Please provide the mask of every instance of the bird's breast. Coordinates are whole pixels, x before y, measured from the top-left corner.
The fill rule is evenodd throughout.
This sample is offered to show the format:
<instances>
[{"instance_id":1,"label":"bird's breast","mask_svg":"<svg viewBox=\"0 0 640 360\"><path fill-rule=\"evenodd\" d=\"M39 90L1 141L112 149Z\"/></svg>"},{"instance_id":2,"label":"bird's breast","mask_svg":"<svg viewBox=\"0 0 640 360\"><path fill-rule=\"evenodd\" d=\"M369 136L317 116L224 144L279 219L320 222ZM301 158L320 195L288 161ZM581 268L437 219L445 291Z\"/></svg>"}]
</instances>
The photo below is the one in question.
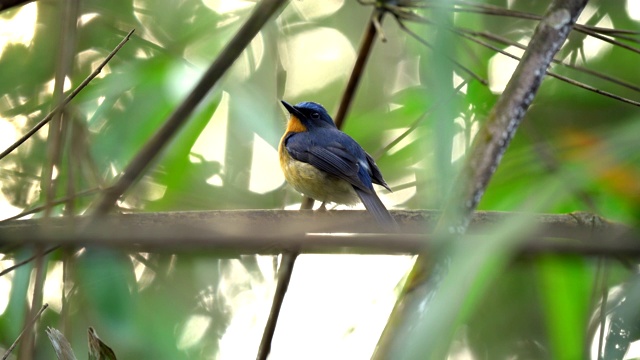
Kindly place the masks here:
<instances>
[{"instance_id":1,"label":"bird's breast","mask_svg":"<svg viewBox=\"0 0 640 360\"><path fill-rule=\"evenodd\" d=\"M286 137L286 133L281 140L279 147L279 152L280 164L287 182L297 190L307 196L319 201L326 202L332 202L341 204L352 205L358 202L358 197L350 183L326 172L318 169L311 164L299 161L293 158L288 152L284 143Z\"/></svg>"}]
</instances>

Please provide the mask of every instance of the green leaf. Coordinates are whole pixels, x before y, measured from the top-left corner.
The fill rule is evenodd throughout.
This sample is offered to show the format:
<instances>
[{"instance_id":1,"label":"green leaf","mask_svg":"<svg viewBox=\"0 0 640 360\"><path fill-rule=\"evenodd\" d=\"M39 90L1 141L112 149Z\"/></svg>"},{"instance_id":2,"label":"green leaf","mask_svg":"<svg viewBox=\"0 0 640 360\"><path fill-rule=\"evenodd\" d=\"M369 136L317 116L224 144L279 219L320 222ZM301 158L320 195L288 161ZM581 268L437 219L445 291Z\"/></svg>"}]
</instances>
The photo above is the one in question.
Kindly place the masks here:
<instances>
[{"instance_id":1,"label":"green leaf","mask_svg":"<svg viewBox=\"0 0 640 360\"><path fill-rule=\"evenodd\" d=\"M580 359L589 357L585 353L587 341L585 337L589 316L589 301L594 273L589 268L585 260L579 257L562 257L550 255L539 259L538 263L539 279L538 283L545 312L545 316L551 351L551 357L555 359Z\"/></svg>"}]
</instances>

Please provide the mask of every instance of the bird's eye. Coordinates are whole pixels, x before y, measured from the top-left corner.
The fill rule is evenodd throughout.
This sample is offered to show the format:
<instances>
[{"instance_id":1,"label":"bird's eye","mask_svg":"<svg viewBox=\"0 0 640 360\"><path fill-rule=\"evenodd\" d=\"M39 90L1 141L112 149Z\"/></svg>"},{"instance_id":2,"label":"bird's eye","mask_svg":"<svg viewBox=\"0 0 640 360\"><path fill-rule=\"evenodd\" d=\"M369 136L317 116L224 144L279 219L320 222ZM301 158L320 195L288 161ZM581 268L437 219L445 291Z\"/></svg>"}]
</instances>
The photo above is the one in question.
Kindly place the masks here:
<instances>
[{"instance_id":1,"label":"bird's eye","mask_svg":"<svg viewBox=\"0 0 640 360\"><path fill-rule=\"evenodd\" d=\"M319 119L320 119L320 114L317 112L315 112L311 114L311 118L316 120Z\"/></svg>"}]
</instances>

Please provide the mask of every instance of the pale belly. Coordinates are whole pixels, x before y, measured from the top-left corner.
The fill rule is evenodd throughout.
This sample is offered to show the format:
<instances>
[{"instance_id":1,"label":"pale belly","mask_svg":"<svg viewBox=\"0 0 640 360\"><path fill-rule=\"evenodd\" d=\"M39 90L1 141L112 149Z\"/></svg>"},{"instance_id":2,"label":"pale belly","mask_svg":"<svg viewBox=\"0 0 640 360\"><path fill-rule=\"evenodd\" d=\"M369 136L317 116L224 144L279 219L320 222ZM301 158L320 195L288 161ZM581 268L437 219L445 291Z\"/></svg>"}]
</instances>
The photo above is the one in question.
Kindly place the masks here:
<instances>
[{"instance_id":1,"label":"pale belly","mask_svg":"<svg viewBox=\"0 0 640 360\"><path fill-rule=\"evenodd\" d=\"M318 201L350 205L357 203L359 199L350 183L337 177L320 170L307 163L298 161L290 157L286 151L280 151L280 160L286 180L292 186L301 193Z\"/></svg>"}]
</instances>

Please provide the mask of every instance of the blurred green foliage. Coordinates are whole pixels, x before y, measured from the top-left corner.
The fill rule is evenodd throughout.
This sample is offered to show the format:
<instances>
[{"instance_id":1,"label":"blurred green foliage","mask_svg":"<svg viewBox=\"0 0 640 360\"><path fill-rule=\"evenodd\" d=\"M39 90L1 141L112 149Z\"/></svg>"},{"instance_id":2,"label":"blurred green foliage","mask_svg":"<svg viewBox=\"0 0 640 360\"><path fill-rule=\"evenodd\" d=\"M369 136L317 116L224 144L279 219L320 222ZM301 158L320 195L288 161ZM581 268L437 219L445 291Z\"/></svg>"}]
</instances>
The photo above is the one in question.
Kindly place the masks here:
<instances>
[{"instance_id":1,"label":"blurred green foliage","mask_svg":"<svg viewBox=\"0 0 640 360\"><path fill-rule=\"evenodd\" d=\"M299 202L299 195L285 185L277 167L276 149L286 120L277 100L321 102L334 114L349 74L350 69L371 9L354 1L318 3L294 0L277 19L271 21L197 110L119 206L132 211L280 208ZM75 192L109 185L160 126L245 20L254 3L241 1L158 0L81 1L70 85L74 89L133 27L136 35L109 63L103 74L82 91L64 113L66 131L56 177L54 198L66 198L71 187ZM46 258L51 267L65 261L66 301L63 311L49 309L38 323L37 359L54 357L43 330L46 325L64 329L77 354L86 353L85 332L92 325L121 358L220 358L219 342L232 320L234 304L268 277L254 258L220 259L214 254L145 254L138 256L102 249L87 249L74 254L56 252ZM436 54L402 31L389 15L383 25L387 42L376 42L344 129L374 155L391 188L404 188L387 198L397 208L440 208L464 157L451 158L469 147L475 133L499 96L442 57L445 52L484 78L489 78L488 63L496 53L429 25L408 24L411 29L437 46ZM637 108L552 79L546 79L479 205L481 210L558 213L588 211L637 227L640 211L640 154L637 150L640 118ZM460 280L473 272L476 283L465 290L447 292L459 301L440 303L451 311L447 325L455 342L479 359L575 359L587 356L598 308L597 261L592 258L551 257L514 260L510 241L495 240L476 245L480 250L456 249L453 262L460 265ZM34 125L53 107L51 90L61 42L62 1L37 1L26 6L37 8L29 43L9 43L0 54L0 120L11 124L21 134ZM42 169L51 159L46 130L42 130L0 163L1 190L8 203L20 209L44 204L41 180ZM614 45L585 60L579 56L586 37L574 33L558 56L638 85L638 54ZM11 273L7 309L0 314L0 348L7 348L21 330L28 306L33 265L25 265ZM498 34L515 41L529 38L536 24L530 20L439 10L443 20L461 27ZM618 298L611 306L613 330L607 333L612 343L626 345L639 337L637 312ZM607 18L614 28L639 30L639 21L631 19L624 7L603 0L590 2L586 21ZM605 288L623 287L629 305L639 301L635 267L612 262ZM639 99L637 92L555 65L551 70L625 97ZM190 319L197 315L211 319L191 345L181 347L180 340ZM491 0L491 4L542 15L548 2ZM32 255L31 249L0 249L6 260L19 261ZM78 215L88 208L92 197L75 198L73 208ZM415 130L395 147L384 148L415 123ZM325 41L302 47L315 30ZM479 255L494 256L485 268L473 262ZM452 72L470 82L460 93ZM499 236L514 237L527 230L511 227ZM609 358L620 358L625 353L608 344ZM16 16L21 7L0 13L4 21ZM273 164L273 170L258 173L254 164ZM52 215L62 215L70 204L54 207ZM245 276L238 278L233 262L239 260ZM274 152L259 151L260 140ZM254 347L259 339L249 338L245 346ZM432 18L431 8L417 13ZM374 349L362 349L364 359ZM625 330L633 335L620 339Z\"/></svg>"}]
</instances>

